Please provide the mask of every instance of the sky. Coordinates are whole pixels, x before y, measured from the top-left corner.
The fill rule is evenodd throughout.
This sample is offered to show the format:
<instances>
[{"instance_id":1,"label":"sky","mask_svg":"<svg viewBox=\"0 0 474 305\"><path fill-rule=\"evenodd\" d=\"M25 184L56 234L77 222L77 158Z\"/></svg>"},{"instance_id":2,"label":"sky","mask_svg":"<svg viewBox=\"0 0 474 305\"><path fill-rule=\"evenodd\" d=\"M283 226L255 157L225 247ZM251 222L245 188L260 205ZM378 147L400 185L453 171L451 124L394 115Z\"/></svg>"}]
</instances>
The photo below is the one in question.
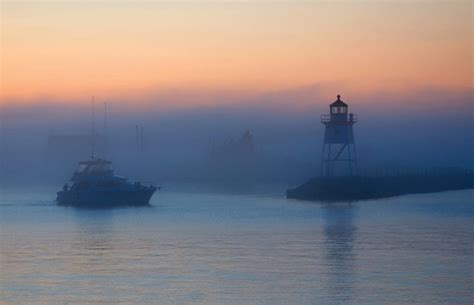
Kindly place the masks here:
<instances>
[{"instance_id":1,"label":"sky","mask_svg":"<svg viewBox=\"0 0 474 305\"><path fill-rule=\"evenodd\" d=\"M281 92L318 85L331 98L342 91L344 95L363 97L376 92L387 92L393 95L429 88L448 91L464 92L473 90L473 1L255 1L81 1L15 1L1 0L0 95L2 103L88 103L92 95L137 106L155 104L171 107L191 107L226 104L237 99L220 98L229 95L242 97ZM170 99L177 92L182 96L189 95L197 98ZM286 108L299 107L288 100Z\"/></svg>"},{"instance_id":2,"label":"sky","mask_svg":"<svg viewBox=\"0 0 474 305\"><path fill-rule=\"evenodd\" d=\"M63 181L77 161L77 156L62 161L60 172L51 166L68 153L48 151L48 138L53 135L91 134L91 97L95 97L97 131L109 138L109 156L124 175L140 178L147 171L151 178L184 180L193 176L200 180L209 164L209 154L212 145L239 138L246 129L254 134L259 160L259 169L266 179L289 183L301 182L319 172L324 131L319 115L329 112L328 106L339 93L359 119L354 128L360 168L365 170L452 167L474 168L473 2L457 0L445 1L269 1L111 1L16 1L0 0L0 167L5 177L18 176L18 182L31 174L47 177L58 176L58 182ZM137 153L135 135L136 125L144 127L148 150L143 154ZM107 101L108 129L102 128L103 104ZM81 158L90 157L87 148Z\"/></svg>"}]
</instances>

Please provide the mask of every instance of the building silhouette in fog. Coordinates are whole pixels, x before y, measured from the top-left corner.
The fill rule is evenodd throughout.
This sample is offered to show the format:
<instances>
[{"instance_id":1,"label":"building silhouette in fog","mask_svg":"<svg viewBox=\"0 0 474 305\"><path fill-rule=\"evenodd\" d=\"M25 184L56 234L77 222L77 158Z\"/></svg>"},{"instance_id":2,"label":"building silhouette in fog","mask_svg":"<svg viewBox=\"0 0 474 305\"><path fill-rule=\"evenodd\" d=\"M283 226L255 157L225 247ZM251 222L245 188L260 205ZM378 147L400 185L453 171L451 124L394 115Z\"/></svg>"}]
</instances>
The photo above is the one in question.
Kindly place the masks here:
<instances>
[{"instance_id":1,"label":"building silhouette in fog","mask_svg":"<svg viewBox=\"0 0 474 305\"><path fill-rule=\"evenodd\" d=\"M240 138L240 139L236 141L232 139L218 145L213 146L211 150L210 157L213 162L238 162L242 161L243 162L252 160L255 156L255 148L254 137L251 132L247 129Z\"/></svg>"}]
</instances>

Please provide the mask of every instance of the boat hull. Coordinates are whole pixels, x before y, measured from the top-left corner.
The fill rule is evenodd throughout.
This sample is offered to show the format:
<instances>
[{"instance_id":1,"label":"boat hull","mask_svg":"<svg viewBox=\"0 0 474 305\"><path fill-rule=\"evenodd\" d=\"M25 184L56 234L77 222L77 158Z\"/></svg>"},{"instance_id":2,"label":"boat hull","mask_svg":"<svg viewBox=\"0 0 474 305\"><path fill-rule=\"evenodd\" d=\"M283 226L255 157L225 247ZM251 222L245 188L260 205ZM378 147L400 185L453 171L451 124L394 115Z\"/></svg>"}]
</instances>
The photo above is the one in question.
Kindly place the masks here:
<instances>
[{"instance_id":1,"label":"boat hull","mask_svg":"<svg viewBox=\"0 0 474 305\"><path fill-rule=\"evenodd\" d=\"M82 207L91 207L95 208L121 206L144 206L149 205L149 201L156 190L154 186L136 190L94 190L74 191L76 190L61 191L57 192L57 197L56 201L58 205Z\"/></svg>"}]
</instances>

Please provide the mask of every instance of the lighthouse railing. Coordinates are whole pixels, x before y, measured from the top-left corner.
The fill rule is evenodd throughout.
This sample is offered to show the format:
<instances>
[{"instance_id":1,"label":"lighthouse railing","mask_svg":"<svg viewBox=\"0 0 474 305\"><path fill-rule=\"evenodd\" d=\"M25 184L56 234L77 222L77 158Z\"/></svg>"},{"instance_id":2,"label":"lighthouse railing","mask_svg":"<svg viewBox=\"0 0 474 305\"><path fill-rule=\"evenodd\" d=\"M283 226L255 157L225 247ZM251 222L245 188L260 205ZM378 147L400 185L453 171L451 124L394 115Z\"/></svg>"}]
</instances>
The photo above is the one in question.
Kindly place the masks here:
<instances>
[{"instance_id":1,"label":"lighthouse railing","mask_svg":"<svg viewBox=\"0 0 474 305\"><path fill-rule=\"evenodd\" d=\"M345 118L341 120L340 116L336 118L334 117L330 114L321 114L321 123L338 122L356 123L357 121L357 116L354 114L350 114Z\"/></svg>"},{"instance_id":2,"label":"lighthouse railing","mask_svg":"<svg viewBox=\"0 0 474 305\"><path fill-rule=\"evenodd\" d=\"M327 123L331 121L331 115L329 114L321 114L321 122L323 123Z\"/></svg>"}]
</instances>

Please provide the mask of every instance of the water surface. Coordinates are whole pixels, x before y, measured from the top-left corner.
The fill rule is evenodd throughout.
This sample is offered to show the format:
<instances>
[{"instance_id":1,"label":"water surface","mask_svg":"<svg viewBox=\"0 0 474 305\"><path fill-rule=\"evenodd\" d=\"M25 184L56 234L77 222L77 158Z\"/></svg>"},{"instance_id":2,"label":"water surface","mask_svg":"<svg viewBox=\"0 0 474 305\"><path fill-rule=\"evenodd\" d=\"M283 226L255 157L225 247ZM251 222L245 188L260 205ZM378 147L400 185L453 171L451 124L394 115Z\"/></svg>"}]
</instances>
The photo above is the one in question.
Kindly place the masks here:
<instances>
[{"instance_id":1,"label":"water surface","mask_svg":"<svg viewBox=\"0 0 474 305\"><path fill-rule=\"evenodd\" d=\"M25 191L3 189L0 198L0 300L6 304L347 304L473 304L474 262L474 190L406 196L388 199L351 203L327 204L288 200L278 195L223 195L162 192L153 197L151 207L96 210L54 206L52 191Z\"/></svg>"}]
</instances>

